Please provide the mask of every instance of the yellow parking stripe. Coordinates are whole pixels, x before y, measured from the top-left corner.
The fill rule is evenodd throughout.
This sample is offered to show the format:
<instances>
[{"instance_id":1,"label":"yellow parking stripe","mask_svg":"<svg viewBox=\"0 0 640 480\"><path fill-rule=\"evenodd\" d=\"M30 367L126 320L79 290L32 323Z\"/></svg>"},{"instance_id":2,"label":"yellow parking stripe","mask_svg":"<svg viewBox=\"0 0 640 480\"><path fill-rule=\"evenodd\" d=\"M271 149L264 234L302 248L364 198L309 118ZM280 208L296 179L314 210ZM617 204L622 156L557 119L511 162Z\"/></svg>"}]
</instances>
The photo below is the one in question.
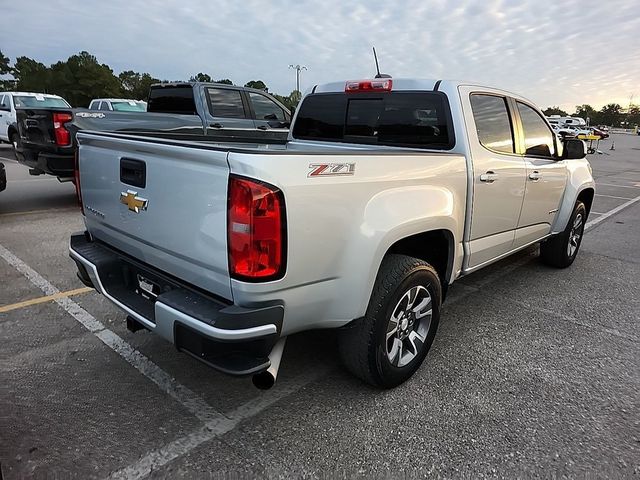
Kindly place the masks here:
<instances>
[{"instance_id":1,"label":"yellow parking stripe","mask_svg":"<svg viewBox=\"0 0 640 480\"><path fill-rule=\"evenodd\" d=\"M3 313L17 309L42 303L44 303L58 299L72 296L80 294L86 293L94 289L87 287L82 288L76 289L47 296L36 298L13 304L5 305L0 307L0 313Z\"/></svg>"}]
</instances>

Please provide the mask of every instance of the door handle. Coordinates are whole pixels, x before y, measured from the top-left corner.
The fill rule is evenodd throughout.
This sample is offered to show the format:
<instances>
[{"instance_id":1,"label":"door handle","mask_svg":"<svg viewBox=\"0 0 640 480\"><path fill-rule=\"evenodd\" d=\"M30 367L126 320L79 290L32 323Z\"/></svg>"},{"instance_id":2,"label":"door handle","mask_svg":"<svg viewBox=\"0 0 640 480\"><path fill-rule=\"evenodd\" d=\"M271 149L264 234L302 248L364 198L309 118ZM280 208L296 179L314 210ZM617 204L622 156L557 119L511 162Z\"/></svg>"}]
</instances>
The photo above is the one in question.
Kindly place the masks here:
<instances>
[{"instance_id":1,"label":"door handle","mask_svg":"<svg viewBox=\"0 0 640 480\"><path fill-rule=\"evenodd\" d=\"M542 176L541 175L538 171L534 171L528 175L529 179L533 181L539 181Z\"/></svg>"},{"instance_id":2,"label":"door handle","mask_svg":"<svg viewBox=\"0 0 640 480\"><path fill-rule=\"evenodd\" d=\"M209 125L211 126L210 127L218 129L224 128L224 125L220 123L213 123Z\"/></svg>"},{"instance_id":3,"label":"door handle","mask_svg":"<svg viewBox=\"0 0 640 480\"><path fill-rule=\"evenodd\" d=\"M257 129L264 130L268 130L269 127L265 125L261 125L257 127Z\"/></svg>"},{"instance_id":4,"label":"door handle","mask_svg":"<svg viewBox=\"0 0 640 480\"><path fill-rule=\"evenodd\" d=\"M495 172L491 171L487 171L485 174L481 174L480 177L480 181L488 183L493 183L498 177L498 176Z\"/></svg>"}]
</instances>

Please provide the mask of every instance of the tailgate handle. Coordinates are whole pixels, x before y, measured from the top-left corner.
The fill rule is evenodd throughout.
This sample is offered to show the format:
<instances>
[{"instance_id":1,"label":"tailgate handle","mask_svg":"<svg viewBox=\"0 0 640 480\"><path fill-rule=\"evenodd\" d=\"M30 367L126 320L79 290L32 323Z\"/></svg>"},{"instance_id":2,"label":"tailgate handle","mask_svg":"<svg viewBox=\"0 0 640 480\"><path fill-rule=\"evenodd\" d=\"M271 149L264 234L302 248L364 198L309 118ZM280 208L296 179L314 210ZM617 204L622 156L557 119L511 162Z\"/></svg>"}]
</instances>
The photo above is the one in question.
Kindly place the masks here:
<instances>
[{"instance_id":1,"label":"tailgate handle","mask_svg":"<svg viewBox=\"0 0 640 480\"><path fill-rule=\"evenodd\" d=\"M146 188L146 165L144 161L127 158L120 158L120 181L125 184L142 188Z\"/></svg>"}]
</instances>

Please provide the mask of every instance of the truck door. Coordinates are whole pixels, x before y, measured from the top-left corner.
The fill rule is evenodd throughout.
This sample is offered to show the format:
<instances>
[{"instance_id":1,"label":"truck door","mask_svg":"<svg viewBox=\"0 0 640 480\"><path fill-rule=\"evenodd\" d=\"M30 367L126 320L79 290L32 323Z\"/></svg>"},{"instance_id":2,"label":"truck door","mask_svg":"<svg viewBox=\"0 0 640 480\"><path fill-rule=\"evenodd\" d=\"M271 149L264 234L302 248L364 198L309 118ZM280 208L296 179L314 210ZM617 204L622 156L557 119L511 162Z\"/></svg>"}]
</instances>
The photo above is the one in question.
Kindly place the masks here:
<instances>
[{"instance_id":1,"label":"truck door","mask_svg":"<svg viewBox=\"0 0 640 480\"><path fill-rule=\"evenodd\" d=\"M248 105L246 103L240 90L231 88L213 87L206 87L205 91L209 110L207 117L207 135L214 137L220 137L222 140L227 139L252 137L256 137L256 130L254 122L250 117Z\"/></svg>"},{"instance_id":2,"label":"truck door","mask_svg":"<svg viewBox=\"0 0 640 480\"><path fill-rule=\"evenodd\" d=\"M535 241L548 234L559 207L567 179L566 161L556 158L556 142L554 134L538 111L531 106L519 100L513 100L518 122L518 149L523 156L527 171L524 201L515 237L514 247L522 246Z\"/></svg>"},{"instance_id":3,"label":"truck door","mask_svg":"<svg viewBox=\"0 0 640 480\"><path fill-rule=\"evenodd\" d=\"M462 104L466 114L469 148L473 164L472 175L472 191L470 232L468 248L469 252L464 270L473 269L510 251L513 247L513 243L524 196L526 171L524 159L516 150L513 113L509 107L508 99L499 93L477 92L471 87L460 87Z\"/></svg>"}]
</instances>

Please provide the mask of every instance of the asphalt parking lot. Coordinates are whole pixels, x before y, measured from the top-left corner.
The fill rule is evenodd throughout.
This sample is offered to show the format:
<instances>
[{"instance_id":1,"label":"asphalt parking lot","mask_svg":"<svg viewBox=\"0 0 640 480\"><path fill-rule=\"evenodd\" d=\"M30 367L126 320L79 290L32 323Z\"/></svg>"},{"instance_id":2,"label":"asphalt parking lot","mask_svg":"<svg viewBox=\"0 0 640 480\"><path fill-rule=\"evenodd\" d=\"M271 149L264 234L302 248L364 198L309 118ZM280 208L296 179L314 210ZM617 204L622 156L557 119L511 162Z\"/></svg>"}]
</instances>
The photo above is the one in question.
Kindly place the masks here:
<instances>
[{"instance_id":1,"label":"asphalt parking lot","mask_svg":"<svg viewBox=\"0 0 640 480\"><path fill-rule=\"evenodd\" d=\"M627 477L640 472L640 136L614 135L616 150L610 152L611 139L601 142L602 155L590 155L598 188L581 251L571 269L555 270L539 264L535 247L460 280L451 289L436 340L423 366L409 382L391 391L376 391L353 378L340 367L334 334L315 331L289 339L276 386L265 393L255 389L249 380L225 377L179 352L154 334L127 331L123 314L76 279L74 263L67 256L68 235L83 228L72 185L44 177L29 177L27 169L14 162L9 148L0 147L0 159L7 167L8 189L0 194L0 459L3 478L148 478L242 477L305 478L427 476L518 477Z\"/></svg>"}]
</instances>

